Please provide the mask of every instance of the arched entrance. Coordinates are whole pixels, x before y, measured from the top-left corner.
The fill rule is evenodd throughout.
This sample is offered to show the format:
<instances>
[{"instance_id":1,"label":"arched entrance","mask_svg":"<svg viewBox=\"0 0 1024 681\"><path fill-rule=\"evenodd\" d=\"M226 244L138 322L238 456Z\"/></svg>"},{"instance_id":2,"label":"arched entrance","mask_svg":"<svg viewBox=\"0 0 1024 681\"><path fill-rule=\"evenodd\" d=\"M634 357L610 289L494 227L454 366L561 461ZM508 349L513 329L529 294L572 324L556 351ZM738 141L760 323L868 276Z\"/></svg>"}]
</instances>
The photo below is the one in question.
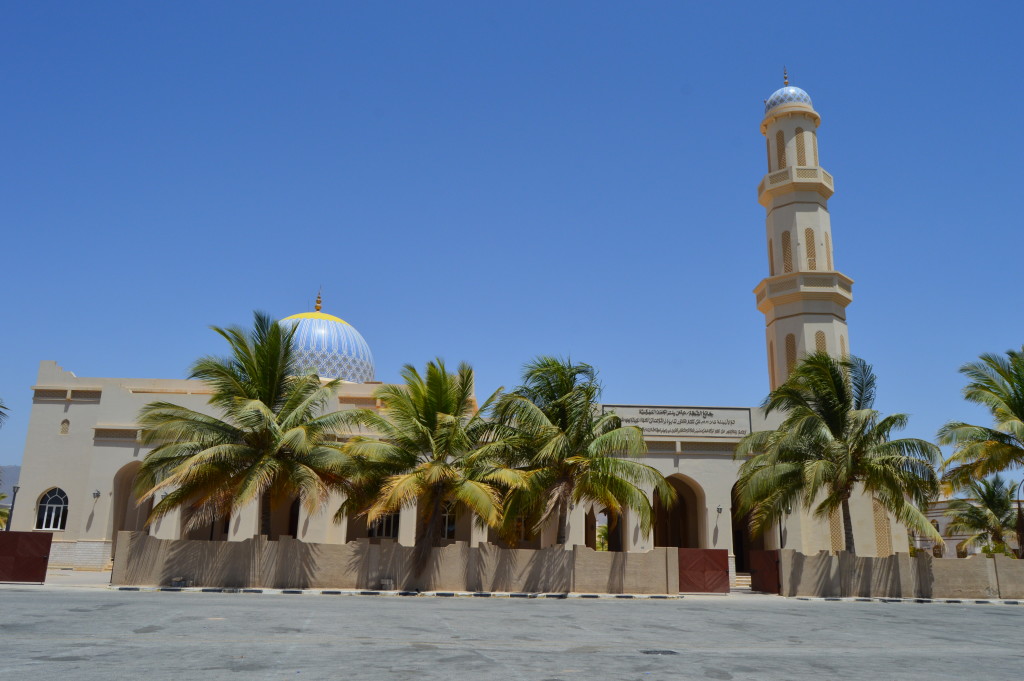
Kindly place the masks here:
<instances>
[{"instance_id":1,"label":"arched entrance","mask_svg":"<svg viewBox=\"0 0 1024 681\"><path fill-rule=\"evenodd\" d=\"M284 536L297 538L300 512L300 500L296 497L289 502L273 499L269 493L265 493L261 498L260 517L260 534L267 536L269 540L275 541Z\"/></svg>"},{"instance_id":2,"label":"arched entrance","mask_svg":"<svg viewBox=\"0 0 1024 681\"><path fill-rule=\"evenodd\" d=\"M659 493L655 490L654 499L654 547L702 548L706 543L702 530L706 507L704 491L694 480L678 474L665 478L676 492L677 500L671 508L662 503Z\"/></svg>"},{"instance_id":3,"label":"arched entrance","mask_svg":"<svg viewBox=\"0 0 1024 681\"><path fill-rule=\"evenodd\" d=\"M141 504L137 504L133 489L136 477L141 467L141 462L135 461L125 465L115 474L113 482L112 527L112 558L116 549L118 531L148 531L146 521L152 509L152 498Z\"/></svg>"},{"instance_id":4,"label":"arched entrance","mask_svg":"<svg viewBox=\"0 0 1024 681\"><path fill-rule=\"evenodd\" d=\"M732 523L733 551L735 558L735 569L737 573L750 573L750 551L764 550L764 535L753 536L749 527L750 514L740 515L738 510L739 506L736 486L734 485L731 496L732 504Z\"/></svg>"}]
</instances>

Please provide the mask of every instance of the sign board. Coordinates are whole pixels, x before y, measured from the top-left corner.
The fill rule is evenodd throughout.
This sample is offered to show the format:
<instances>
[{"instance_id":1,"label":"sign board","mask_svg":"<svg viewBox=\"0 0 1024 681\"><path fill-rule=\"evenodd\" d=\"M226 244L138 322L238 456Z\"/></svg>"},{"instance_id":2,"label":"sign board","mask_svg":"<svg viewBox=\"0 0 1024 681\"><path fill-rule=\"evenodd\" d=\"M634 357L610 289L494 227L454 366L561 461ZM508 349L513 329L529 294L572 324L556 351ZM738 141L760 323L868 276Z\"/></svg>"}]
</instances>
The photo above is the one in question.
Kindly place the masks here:
<instances>
[{"instance_id":1,"label":"sign board","mask_svg":"<svg viewBox=\"0 0 1024 681\"><path fill-rule=\"evenodd\" d=\"M620 418L624 426L637 426L643 429L645 434L651 436L667 436L705 438L741 438L751 433L751 420L750 409L742 408L627 405L603 404L602 413L615 412Z\"/></svg>"}]
</instances>

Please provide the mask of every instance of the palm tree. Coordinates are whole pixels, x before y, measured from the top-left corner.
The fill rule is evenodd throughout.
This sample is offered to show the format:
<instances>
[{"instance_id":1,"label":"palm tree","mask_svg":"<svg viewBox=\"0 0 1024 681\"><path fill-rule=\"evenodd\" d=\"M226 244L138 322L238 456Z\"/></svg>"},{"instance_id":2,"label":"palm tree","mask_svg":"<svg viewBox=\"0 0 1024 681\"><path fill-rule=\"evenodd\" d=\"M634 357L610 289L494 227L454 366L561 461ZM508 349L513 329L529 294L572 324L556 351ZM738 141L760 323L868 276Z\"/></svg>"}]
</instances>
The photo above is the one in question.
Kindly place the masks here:
<instances>
[{"instance_id":1,"label":"palm tree","mask_svg":"<svg viewBox=\"0 0 1024 681\"><path fill-rule=\"evenodd\" d=\"M534 532L553 516L557 518L557 544L566 544L568 513L571 504L594 502L606 508L610 518L618 518L627 507L637 514L643 534L649 534L653 517L652 506L643 488L653 488L669 506L675 499L674 491L657 469L634 460L645 455L647 450L641 428L623 427L618 415L597 413L601 388L594 368L586 364L574 364L568 359L540 356L525 365L521 386L502 398L496 410L498 421L520 435L520 443L508 464L528 472L528 485L510 490L506 500L506 514L503 534L510 537L518 519L529 518Z\"/></svg>"},{"instance_id":2,"label":"palm tree","mask_svg":"<svg viewBox=\"0 0 1024 681\"><path fill-rule=\"evenodd\" d=\"M964 399L989 409L994 419L994 427L977 426L962 422L949 422L938 431L939 444L954 446L954 452L945 463L944 481L954 489L969 487L971 483L993 473L1024 465L1024 346L1019 350L1009 350L1005 356L985 353L979 357L979 361L966 364L958 370L970 380L963 392Z\"/></svg>"},{"instance_id":3,"label":"palm tree","mask_svg":"<svg viewBox=\"0 0 1024 681\"><path fill-rule=\"evenodd\" d=\"M800 503L824 518L841 508L847 552L855 553L849 500L859 485L911 530L940 542L942 538L921 511L939 490L935 464L940 453L934 444L917 438L890 439L894 431L902 430L909 420L906 414L883 416L873 409L876 379L870 365L856 357L838 359L821 352L807 356L784 383L769 394L762 406L766 415L779 410L786 416L777 430L751 433L737 446L736 457L749 457L741 466L737 490L741 516L751 512L751 530L758 534L779 521L786 509Z\"/></svg>"},{"instance_id":4,"label":"palm tree","mask_svg":"<svg viewBox=\"0 0 1024 681\"><path fill-rule=\"evenodd\" d=\"M427 565L432 548L441 544L444 512L456 505L471 511L483 524L493 527L500 523L502 490L522 484L523 474L494 463L513 444L500 436L500 426L485 417L501 391L495 392L478 409L474 397L474 374L469 364L461 363L455 373L449 372L441 358L428 363L424 375L408 364L400 371L405 384L380 386L374 393L383 406L380 413L370 409L347 411L345 421L368 429L377 436L354 435L345 448L358 470L357 488L338 514L365 512L368 522L406 507L416 506L418 517L413 566L419 575Z\"/></svg>"},{"instance_id":5,"label":"palm tree","mask_svg":"<svg viewBox=\"0 0 1024 681\"><path fill-rule=\"evenodd\" d=\"M990 545L999 552L1006 549L1006 536L1014 533L1017 514L1014 505L1014 491L1017 484L1005 480L997 474L989 478L969 482L966 489L970 492L970 498L958 498L950 501L944 514L952 520L947 527L947 535L968 534L968 538L958 544L958 549L974 545Z\"/></svg>"},{"instance_id":6,"label":"palm tree","mask_svg":"<svg viewBox=\"0 0 1024 681\"><path fill-rule=\"evenodd\" d=\"M141 502L166 490L167 494L153 507L149 523L180 507L187 511L186 527L190 530L229 516L266 495L272 508L299 498L308 512L314 513L334 489L347 489L346 459L335 436L342 412L324 413L340 381L323 382L314 372L296 374L293 329L284 328L263 313L256 312L252 329L210 327L227 341L232 353L227 357L203 357L194 363L188 377L205 381L214 390L209 403L219 415L213 416L167 402L152 402L141 409L142 443L157 446L145 458L134 487Z\"/></svg>"}]
</instances>

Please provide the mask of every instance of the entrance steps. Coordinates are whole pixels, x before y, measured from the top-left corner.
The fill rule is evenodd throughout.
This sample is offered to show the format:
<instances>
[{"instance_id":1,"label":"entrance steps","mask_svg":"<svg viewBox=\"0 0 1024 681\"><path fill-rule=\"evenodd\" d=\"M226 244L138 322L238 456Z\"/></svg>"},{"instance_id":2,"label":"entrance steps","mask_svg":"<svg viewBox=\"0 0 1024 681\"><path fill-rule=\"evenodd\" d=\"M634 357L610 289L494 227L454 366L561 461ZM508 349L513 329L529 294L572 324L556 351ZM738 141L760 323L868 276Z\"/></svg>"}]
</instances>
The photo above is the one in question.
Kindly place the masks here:
<instances>
[{"instance_id":1,"label":"entrance steps","mask_svg":"<svg viewBox=\"0 0 1024 681\"><path fill-rule=\"evenodd\" d=\"M730 592L747 593L752 593L751 584L751 575L748 573L743 573L737 572L735 576L735 584L730 588Z\"/></svg>"}]
</instances>

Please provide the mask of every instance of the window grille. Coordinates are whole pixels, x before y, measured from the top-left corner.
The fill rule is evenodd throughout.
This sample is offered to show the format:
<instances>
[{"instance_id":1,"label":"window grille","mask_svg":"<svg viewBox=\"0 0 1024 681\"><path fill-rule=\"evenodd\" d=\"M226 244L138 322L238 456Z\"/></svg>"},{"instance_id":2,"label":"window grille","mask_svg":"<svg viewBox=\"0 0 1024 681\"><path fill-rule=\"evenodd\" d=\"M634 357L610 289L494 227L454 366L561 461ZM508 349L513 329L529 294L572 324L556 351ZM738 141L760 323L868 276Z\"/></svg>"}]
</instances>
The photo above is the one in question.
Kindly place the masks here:
<instances>
[{"instance_id":1,"label":"window grille","mask_svg":"<svg viewBox=\"0 0 1024 681\"><path fill-rule=\"evenodd\" d=\"M65 492L59 488L52 488L45 493L41 499L38 507L36 529L47 530L64 530L66 526L68 506L68 498Z\"/></svg>"},{"instance_id":2,"label":"window grille","mask_svg":"<svg viewBox=\"0 0 1024 681\"><path fill-rule=\"evenodd\" d=\"M816 351L820 353L827 352L826 337L824 331L817 331L815 334L815 341Z\"/></svg>"},{"instance_id":3,"label":"window grille","mask_svg":"<svg viewBox=\"0 0 1024 681\"><path fill-rule=\"evenodd\" d=\"M825 247L827 266L828 271L833 271L832 249L831 244L830 235L826 232L824 236L825 243Z\"/></svg>"},{"instance_id":4,"label":"window grille","mask_svg":"<svg viewBox=\"0 0 1024 681\"><path fill-rule=\"evenodd\" d=\"M806 149L804 137L804 130L797 126L796 132L797 166L807 166Z\"/></svg>"},{"instance_id":5,"label":"window grille","mask_svg":"<svg viewBox=\"0 0 1024 681\"><path fill-rule=\"evenodd\" d=\"M816 249L814 232L812 228L806 228L804 232L805 246L808 268L811 271L816 271Z\"/></svg>"},{"instance_id":6,"label":"window grille","mask_svg":"<svg viewBox=\"0 0 1024 681\"><path fill-rule=\"evenodd\" d=\"M372 538L389 538L398 539L400 513L390 513L379 516L368 528L368 536Z\"/></svg>"},{"instance_id":7,"label":"window grille","mask_svg":"<svg viewBox=\"0 0 1024 681\"><path fill-rule=\"evenodd\" d=\"M786 154L786 149L784 135L782 131L777 131L776 136L777 169L781 170L787 167Z\"/></svg>"},{"instance_id":8,"label":"window grille","mask_svg":"<svg viewBox=\"0 0 1024 681\"><path fill-rule=\"evenodd\" d=\"M787 370L787 376L794 370L796 362L796 342L794 334L788 334L785 338L786 364Z\"/></svg>"},{"instance_id":9,"label":"window grille","mask_svg":"<svg viewBox=\"0 0 1024 681\"><path fill-rule=\"evenodd\" d=\"M449 502L444 505L442 509L442 539L455 539L456 531L456 510L454 502Z\"/></svg>"},{"instance_id":10,"label":"window grille","mask_svg":"<svg viewBox=\"0 0 1024 681\"><path fill-rule=\"evenodd\" d=\"M783 265L784 274L792 271L793 267L792 262L792 248L790 232L786 231L782 233Z\"/></svg>"}]
</instances>

